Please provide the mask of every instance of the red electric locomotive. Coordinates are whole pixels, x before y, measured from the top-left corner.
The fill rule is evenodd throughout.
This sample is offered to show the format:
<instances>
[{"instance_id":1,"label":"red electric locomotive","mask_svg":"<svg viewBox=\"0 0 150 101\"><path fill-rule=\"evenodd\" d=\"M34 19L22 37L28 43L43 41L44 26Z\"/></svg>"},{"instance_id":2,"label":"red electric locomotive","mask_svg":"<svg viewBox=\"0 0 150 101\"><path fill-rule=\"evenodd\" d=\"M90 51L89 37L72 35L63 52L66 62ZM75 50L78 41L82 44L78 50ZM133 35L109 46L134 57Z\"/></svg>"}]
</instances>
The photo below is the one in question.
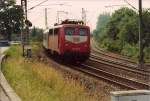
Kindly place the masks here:
<instances>
[{"instance_id":1,"label":"red electric locomotive","mask_svg":"<svg viewBox=\"0 0 150 101\"><path fill-rule=\"evenodd\" d=\"M43 44L44 48L53 54L58 54L60 56L65 58L66 59L74 59L79 61L83 61L87 59L89 57L90 53L90 28L88 26L84 25L82 21L73 21L65 20L67 21L63 21L61 24L57 25L57 24L53 27L49 29L45 34L44 32L43 40Z\"/></svg>"}]
</instances>

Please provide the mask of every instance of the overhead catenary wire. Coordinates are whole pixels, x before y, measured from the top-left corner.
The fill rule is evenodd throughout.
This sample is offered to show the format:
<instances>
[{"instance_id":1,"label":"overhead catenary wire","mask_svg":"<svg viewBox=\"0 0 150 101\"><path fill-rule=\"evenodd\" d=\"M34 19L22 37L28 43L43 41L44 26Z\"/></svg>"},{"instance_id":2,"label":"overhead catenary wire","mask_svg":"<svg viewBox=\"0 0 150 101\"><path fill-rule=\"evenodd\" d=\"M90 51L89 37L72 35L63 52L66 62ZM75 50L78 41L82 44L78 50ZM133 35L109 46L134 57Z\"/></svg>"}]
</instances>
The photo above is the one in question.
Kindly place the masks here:
<instances>
[{"instance_id":1,"label":"overhead catenary wire","mask_svg":"<svg viewBox=\"0 0 150 101\"><path fill-rule=\"evenodd\" d=\"M73 6L68 4L63 3L59 3L57 4L52 4L40 5L41 6L50 6L48 5L54 6L52 5L56 6L54 5L65 6Z\"/></svg>"},{"instance_id":2,"label":"overhead catenary wire","mask_svg":"<svg viewBox=\"0 0 150 101\"><path fill-rule=\"evenodd\" d=\"M49 0L44 0L46 1L43 1L36 5L28 9L29 10L31 10L35 8L48 1Z\"/></svg>"},{"instance_id":3,"label":"overhead catenary wire","mask_svg":"<svg viewBox=\"0 0 150 101\"><path fill-rule=\"evenodd\" d=\"M123 1L128 4L130 6L137 11L139 10L131 4L126 0Z\"/></svg>"},{"instance_id":4,"label":"overhead catenary wire","mask_svg":"<svg viewBox=\"0 0 150 101\"><path fill-rule=\"evenodd\" d=\"M107 8L109 7L120 6L126 6L126 4L121 4L123 5L109 5L103 6Z\"/></svg>"}]
</instances>

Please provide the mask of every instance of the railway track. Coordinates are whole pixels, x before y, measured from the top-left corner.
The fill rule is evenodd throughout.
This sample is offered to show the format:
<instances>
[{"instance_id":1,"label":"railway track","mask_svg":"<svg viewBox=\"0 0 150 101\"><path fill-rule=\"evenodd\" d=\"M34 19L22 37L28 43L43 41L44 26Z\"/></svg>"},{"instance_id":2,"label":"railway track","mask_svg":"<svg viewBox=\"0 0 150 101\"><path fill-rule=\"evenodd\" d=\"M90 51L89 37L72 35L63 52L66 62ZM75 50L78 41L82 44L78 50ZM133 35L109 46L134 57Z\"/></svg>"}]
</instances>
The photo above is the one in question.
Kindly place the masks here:
<instances>
[{"instance_id":1,"label":"railway track","mask_svg":"<svg viewBox=\"0 0 150 101\"><path fill-rule=\"evenodd\" d=\"M97 78L100 79L104 80L113 84L118 85L125 88L130 89L136 90L139 89L150 89L150 85L146 83L140 82L135 80L129 79L126 78L121 76L115 75L113 73L107 72L98 68L91 66L90 66L86 64L80 64L80 66L76 67L74 65L73 69L74 68L80 71L89 75Z\"/></svg>"},{"instance_id":2,"label":"railway track","mask_svg":"<svg viewBox=\"0 0 150 101\"><path fill-rule=\"evenodd\" d=\"M104 57L99 56L94 54L91 54L90 59L92 61L105 64L118 68L123 70L130 71L134 73L137 73L143 75L150 76L150 70L147 70L139 68L137 66L129 64L116 61L115 60Z\"/></svg>"},{"instance_id":3,"label":"railway track","mask_svg":"<svg viewBox=\"0 0 150 101\"><path fill-rule=\"evenodd\" d=\"M132 62L124 60L124 59L120 61L120 58L116 57L115 58L109 54L104 54L106 53L100 52L100 53L96 51L96 52L92 50L92 52L90 56L90 59L87 63L87 65L90 65L98 68L102 70L105 70L107 72L115 73L113 74L116 75L124 77L128 79L130 79L145 83L150 84L150 69L146 68L144 69L140 68Z\"/></svg>"},{"instance_id":4,"label":"railway track","mask_svg":"<svg viewBox=\"0 0 150 101\"><path fill-rule=\"evenodd\" d=\"M115 75L113 72L109 72L105 70L103 70L99 68L98 69L98 64L97 66L93 66L85 63L83 64L78 64L77 66L68 64L67 63L66 68L69 68L74 69L81 72L86 74L98 79L103 80L110 83L111 84L116 86L118 85L124 89L135 89L133 90L142 89L150 89L150 84L148 83L142 82L135 79L130 79L119 75ZM60 64L62 63L58 62L60 65L64 65L64 63Z\"/></svg>"},{"instance_id":5,"label":"railway track","mask_svg":"<svg viewBox=\"0 0 150 101\"><path fill-rule=\"evenodd\" d=\"M134 80L145 83L150 84L150 78L149 74L144 74L140 72L139 73L135 71L131 71L127 69L122 67L118 67L118 65L110 64L106 62L94 60L94 63L93 60L90 59L90 60L85 63L85 64L96 68L100 70L104 70L103 71L111 73L117 76L120 76L125 78L128 79ZM101 63L96 63L99 62Z\"/></svg>"},{"instance_id":6,"label":"railway track","mask_svg":"<svg viewBox=\"0 0 150 101\"><path fill-rule=\"evenodd\" d=\"M129 80L128 81L128 82L130 81L135 82L130 84L136 84L135 85L134 87L137 86L136 89L141 89L139 88L143 86L139 86L143 84L146 86L144 88L150 89L150 68L148 63L145 68L138 68L138 66L136 62L132 60L113 53L105 52L107 51L100 50L94 47L90 56L90 60L85 64L89 66L98 70L112 74L112 78L115 78L113 77L118 76L123 79L127 79L125 81ZM110 76L109 81L111 81L111 77ZM128 88L132 88L135 89L132 87L128 87ZM127 87L129 84L126 84ZM122 84L121 82L120 84ZM94 64L96 65L93 65ZM109 78L109 75L108 76Z\"/></svg>"},{"instance_id":7,"label":"railway track","mask_svg":"<svg viewBox=\"0 0 150 101\"><path fill-rule=\"evenodd\" d=\"M120 60L120 58L112 57L111 56L107 54L107 56L105 53L101 52L100 53L96 51L91 51L93 52L90 57L90 61L92 61L96 63L97 65L102 64L108 65L107 67L108 69L108 66L112 68L109 69L116 72L116 74L119 74L119 72L122 76L127 77L133 79L138 79L139 81L146 82L150 82L150 67L140 68L136 65L138 64L134 64L133 62L131 63L130 61ZM113 67L114 69L114 70L112 69ZM117 72L118 70L118 73Z\"/></svg>"}]
</instances>

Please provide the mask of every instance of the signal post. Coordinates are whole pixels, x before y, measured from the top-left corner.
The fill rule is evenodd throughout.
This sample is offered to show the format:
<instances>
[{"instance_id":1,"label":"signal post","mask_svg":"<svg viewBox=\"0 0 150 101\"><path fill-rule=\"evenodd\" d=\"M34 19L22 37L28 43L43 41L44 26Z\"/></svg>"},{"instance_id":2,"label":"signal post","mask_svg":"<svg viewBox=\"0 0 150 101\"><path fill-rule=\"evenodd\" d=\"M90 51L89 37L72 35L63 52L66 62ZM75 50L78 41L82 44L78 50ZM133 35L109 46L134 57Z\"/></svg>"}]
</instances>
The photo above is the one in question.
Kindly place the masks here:
<instances>
[{"instance_id":1,"label":"signal post","mask_svg":"<svg viewBox=\"0 0 150 101\"><path fill-rule=\"evenodd\" d=\"M30 38L29 33L29 27L33 26L32 25L32 23L28 20L27 11L27 0L21 0L21 5L23 12L22 26L21 35L22 49L23 54L22 55L28 58L32 57L31 56L31 50L30 41L29 38L30 40L29 36Z\"/></svg>"}]
</instances>

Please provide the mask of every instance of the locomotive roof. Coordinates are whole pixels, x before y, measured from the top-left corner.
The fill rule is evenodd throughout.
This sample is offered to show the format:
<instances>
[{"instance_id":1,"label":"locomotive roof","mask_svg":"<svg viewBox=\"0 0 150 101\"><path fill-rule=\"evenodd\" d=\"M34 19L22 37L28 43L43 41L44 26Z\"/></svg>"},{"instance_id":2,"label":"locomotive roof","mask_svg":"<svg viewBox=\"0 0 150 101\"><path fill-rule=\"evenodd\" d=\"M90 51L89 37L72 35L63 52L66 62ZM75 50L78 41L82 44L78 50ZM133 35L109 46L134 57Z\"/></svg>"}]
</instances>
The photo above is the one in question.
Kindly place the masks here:
<instances>
[{"instance_id":1,"label":"locomotive roof","mask_svg":"<svg viewBox=\"0 0 150 101\"><path fill-rule=\"evenodd\" d=\"M68 26L72 27L75 26L79 26L88 27L89 29L89 26L77 24L63 24L55 26L49 28L49 29L58 28L66 26L70 27Z\"/></svg>"}]
</instances>

